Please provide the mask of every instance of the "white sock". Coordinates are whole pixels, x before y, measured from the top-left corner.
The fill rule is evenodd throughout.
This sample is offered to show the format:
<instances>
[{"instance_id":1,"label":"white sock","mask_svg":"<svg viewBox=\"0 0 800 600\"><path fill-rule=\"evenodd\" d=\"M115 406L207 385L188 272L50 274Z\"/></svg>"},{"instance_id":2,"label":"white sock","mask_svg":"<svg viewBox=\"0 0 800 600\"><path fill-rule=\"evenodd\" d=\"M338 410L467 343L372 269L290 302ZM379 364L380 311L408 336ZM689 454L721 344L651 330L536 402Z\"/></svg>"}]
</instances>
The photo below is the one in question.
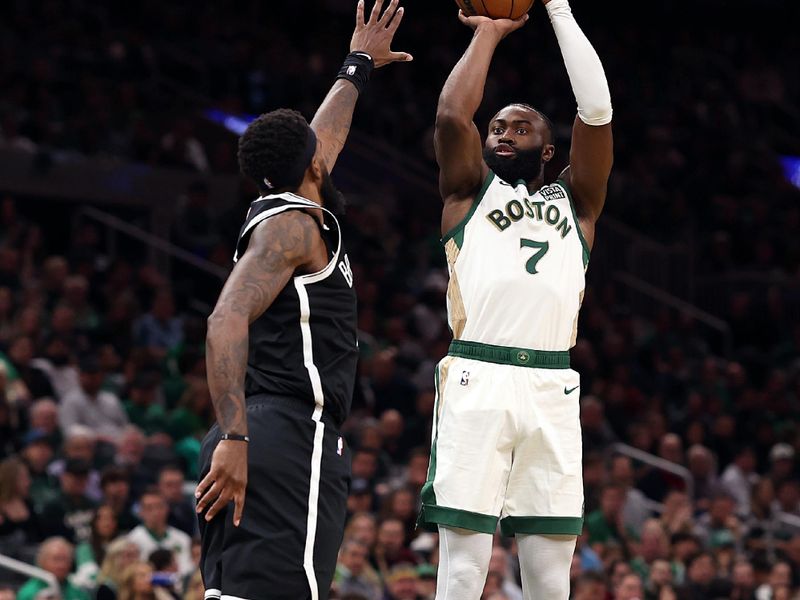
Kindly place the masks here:
<instances>
[{"instance_id":1,"label":"white sock","mask_svg":"<svg viewBox=\"0 0 800 600\"><path fill-rule=\"evenodd\" d=\"M466 530L439 526L439 564L437 578L436 600L480 600L485 583L492 551L493 535Z\"/></svg>"},{"instance_id":2,"label":"white sock","mask_svg":"<svg viewBox=\"0 0 800 600\"><path fill-rule=\"evenodd\" d=\"M576 546L577 536L516 535L517 541L521 572L523 594L524 600L568 600L570 592L569 574L572 558Z\"/></svg>"}]
</instances>

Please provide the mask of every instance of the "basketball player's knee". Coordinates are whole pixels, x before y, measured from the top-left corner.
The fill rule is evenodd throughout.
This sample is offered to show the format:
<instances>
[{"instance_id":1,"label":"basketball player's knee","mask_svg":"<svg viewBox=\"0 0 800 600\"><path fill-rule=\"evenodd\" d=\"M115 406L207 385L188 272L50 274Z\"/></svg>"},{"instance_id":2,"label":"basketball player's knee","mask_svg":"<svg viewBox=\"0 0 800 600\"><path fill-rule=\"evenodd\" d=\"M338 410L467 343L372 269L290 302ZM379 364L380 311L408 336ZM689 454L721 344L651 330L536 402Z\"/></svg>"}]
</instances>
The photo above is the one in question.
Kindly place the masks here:
<instances>
[{"instance_id":1,"label":"basketball player's knee","mask_svg":"<svg viewBox=\"0 0 800 600\"><path fill-rule=\"evenodd\" d=\"M454 589L478 589L482 588L488 568L488 564L485 569L475 557L464 554L464 555L451 557L451 562L449 566L449 580Z\"/></svg>"}]
</instances>

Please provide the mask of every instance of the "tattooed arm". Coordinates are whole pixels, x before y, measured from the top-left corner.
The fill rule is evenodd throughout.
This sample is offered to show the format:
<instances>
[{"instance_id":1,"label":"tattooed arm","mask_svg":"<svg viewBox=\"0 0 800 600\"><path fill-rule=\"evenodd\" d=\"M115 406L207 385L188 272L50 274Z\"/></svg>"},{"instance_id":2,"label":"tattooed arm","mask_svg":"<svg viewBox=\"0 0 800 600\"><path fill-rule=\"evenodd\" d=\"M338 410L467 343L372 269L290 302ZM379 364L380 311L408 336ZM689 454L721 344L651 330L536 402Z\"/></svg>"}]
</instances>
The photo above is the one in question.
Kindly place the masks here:
<instances>
[{"instance_id":1,"label":"tattooed arm","mask_svg":"<svg viewBox=\"0 0 800 600\"><path fill-rule=\"evenodd\" d=\"M233 270L222 291L212 315L208 318L207 345L207 370L208 384L221 433L248 435L244 393L244 384L248 355L249 325L269 307L297 269L313 266L314 256L325 255L324 244L312 216L303 212L292 210L269 218L254 229L246 251ZM242 516L247 478L247 443L238 441L221 441L214 452L210 470L198 486L196 492L198 514L209 508L204 518L209 521L233 499L235 503L234 524L238 526Z\"/></svg>"},{"instance_id":2,"label":"tattooed arm","mask_svg":"<svg viewBox=\"0 0 800 600\"><path fill-rule=\"evenodd\" d=\"M345 144L351 126L354 109L359 94L354 84L346 79L338 79L333 86L314 117L311 126L317 136L326 167L331 172ZM364 0L360 0L357 7L356 27L351 42L350 51L364 52L372 57L376 68L397 61L412 61L411 55L403 52L392 52L389 47L402 19L405 8L398 8L399 0L392 0L381 17L381 10L384 0L376 0L368 22L364 20Z\"/></svg>"}]
</instances>

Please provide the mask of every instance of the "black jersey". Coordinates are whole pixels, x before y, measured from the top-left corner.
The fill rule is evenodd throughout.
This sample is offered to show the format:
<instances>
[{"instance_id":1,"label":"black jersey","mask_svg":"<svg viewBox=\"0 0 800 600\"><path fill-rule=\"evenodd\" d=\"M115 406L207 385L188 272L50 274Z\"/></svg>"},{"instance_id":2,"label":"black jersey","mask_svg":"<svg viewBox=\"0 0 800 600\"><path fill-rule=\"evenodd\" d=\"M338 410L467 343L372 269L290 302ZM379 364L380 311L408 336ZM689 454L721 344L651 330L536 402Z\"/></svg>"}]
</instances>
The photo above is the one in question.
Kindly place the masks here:
<instances>
[{"instance_id":1,"label":"black jersey","mask_svg":"<svg viewBox=\"0 0 800 600\"><path fill-rule=\"evenodd\" d=\"M248 397L260 394L291 395L312 406L322 407L339 423L343 422L349 412L355 380L358 353L356 303L352 271L342 240L341 229L334 215L323 208L325 223L319 229L328 249L329 263L322 271L310 274L295 274L267 310L249 326L249 350L245 392ZM238 240L235 261L246 251L251 233L258 224L275 215L290 210L320 209L320 205L291 193L283 193L260 198L252 203Z\"/></svg>"}]
</instances>

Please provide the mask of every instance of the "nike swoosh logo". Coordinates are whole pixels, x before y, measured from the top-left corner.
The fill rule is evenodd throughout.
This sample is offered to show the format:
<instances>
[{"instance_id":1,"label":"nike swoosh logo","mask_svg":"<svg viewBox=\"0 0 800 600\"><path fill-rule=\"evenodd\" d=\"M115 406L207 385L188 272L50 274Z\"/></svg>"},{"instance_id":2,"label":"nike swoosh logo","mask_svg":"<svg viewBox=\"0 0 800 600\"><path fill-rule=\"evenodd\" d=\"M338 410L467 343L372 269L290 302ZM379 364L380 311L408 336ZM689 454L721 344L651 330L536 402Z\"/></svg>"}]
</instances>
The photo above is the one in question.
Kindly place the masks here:
<instances>
[{"instance_id":1,"label":"nike swoosh logo","mask_svg":"<svg viewBox=\"0 0 800 600\"><path fill-rule=\"evenodd\" d=\"M571 394L573 392L581 386L576 386L570 389L564 388L564 393L567 395Z\"/></svg>"}]
</instances>

